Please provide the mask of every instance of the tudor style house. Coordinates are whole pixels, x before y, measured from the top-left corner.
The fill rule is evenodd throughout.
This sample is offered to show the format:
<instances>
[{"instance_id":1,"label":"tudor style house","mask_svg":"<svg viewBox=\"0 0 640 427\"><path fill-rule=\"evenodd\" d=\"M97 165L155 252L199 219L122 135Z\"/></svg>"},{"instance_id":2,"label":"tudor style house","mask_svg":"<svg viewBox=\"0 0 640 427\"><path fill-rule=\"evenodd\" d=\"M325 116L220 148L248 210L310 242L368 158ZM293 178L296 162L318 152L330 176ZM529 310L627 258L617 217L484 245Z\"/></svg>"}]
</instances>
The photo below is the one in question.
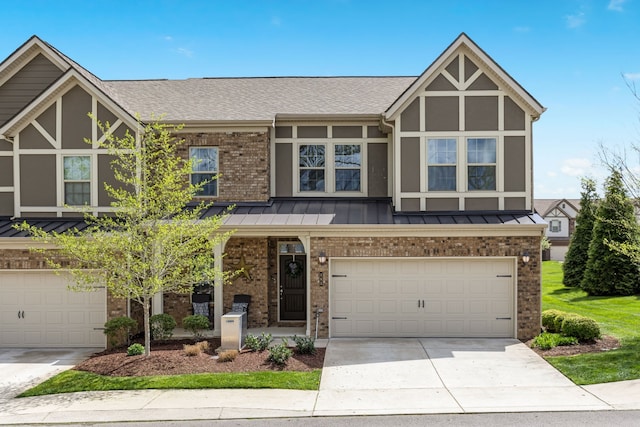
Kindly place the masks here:
<instances>
[{"instance_id":1,"label":"tudor style house","mask_svg":"<svg viewBox=\"0 0 640 427\"><path fill-rule=\"evenodd\" d=\"M548 225L546 232L546 236L551 244L550 253L550 259L555 260L562 261L567 253L571 237L575 229L576 223L576 217L580 209L580 199L534 199L534 211L542 217Z\"/></svg>"},{"instance_id":2,"label":"tudor style house","mask_svg":"<svg viewBox=\"0 0 640 427\"><path fill-rule=\"evenodd\" d=\"M418 77L333 77L201 78L175 80L108 81L99 78L52 46L34 35L0 64L0 346L104 346L106 340L100 328L109 317L137 314L132 303L112 298L99 283L91 294L67 291L67 277L51 272L40 254L28 251L35 243L11 225L26 220L47 229L63 230L84 224L70 205L89 205L97 215L112 210L102 182L114 182L107 153L83 141L104 138L87 113L112 124L113 133L136 132L136 114L144 121L162 113L165 122L185 125L178 136L186 141L181 155L201 160L191 176L194 183L219 174L219 179L206 187L199 198L216 202L206 215L216 214L229 205L235 206L224 227L236 233L211 256L224 269L244 268L244 273L231 283L198 284L193 295L158 294L153 301L153 313L169 313L179 321L195 311L210 314L214 334L220 334L221 315L231 310L235 297L249 298L248 319L249 328L298 327L303 334L320 337L532 337L540 331L541 267L539 246L547 224L533 210L532 161L532 125L546 109L466 35L462 34Z\"/></svg>"}]
</instances>

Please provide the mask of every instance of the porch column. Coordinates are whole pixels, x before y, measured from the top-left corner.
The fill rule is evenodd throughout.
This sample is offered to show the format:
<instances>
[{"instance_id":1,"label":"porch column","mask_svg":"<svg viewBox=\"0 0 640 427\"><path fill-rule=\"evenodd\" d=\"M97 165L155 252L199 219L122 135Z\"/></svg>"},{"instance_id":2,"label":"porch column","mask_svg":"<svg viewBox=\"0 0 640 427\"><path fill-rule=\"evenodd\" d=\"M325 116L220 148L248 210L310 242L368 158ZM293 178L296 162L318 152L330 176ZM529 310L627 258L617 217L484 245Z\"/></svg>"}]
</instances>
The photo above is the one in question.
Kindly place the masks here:
<instances>
[{"instance_id":1,"label":"porch column","mask_svg":"<svg viewBox=\"0 0 640 427\"><path fill-rule=\"evenodd\" d=\"M214 279L214 326L213 336L221 336L221 318L223 314L223 280L221 276L219 276ZM225 243L220 243L214 247L214 267L221 272L223 271L223 247Z\"/></svg>"},{"instance_id":2,"label":"porch column","mask_svg":"<svg viewBox=\"0 0 640 427\"><path fill-rule=\"evenodd\" d=\"M157 292L152 298L152 315L161 314L163 313L163 292Z\"/></svg>"},{"instance_id":3,"label":"porch column","mask_svg":"<svg viewBox=\"0 0 640 427\"><path fill-rule=\"evenodd\" d=\"M306 330L305 334L308 336L311 336L311 315L312 311L311 306L311 259L310 235L305 235L303 236L298 236L298 238L303 244L305 249L306 255L306 266L307 264L306 273L306 305L307 309L306 318Z\"/></svg>"}]
</instances>

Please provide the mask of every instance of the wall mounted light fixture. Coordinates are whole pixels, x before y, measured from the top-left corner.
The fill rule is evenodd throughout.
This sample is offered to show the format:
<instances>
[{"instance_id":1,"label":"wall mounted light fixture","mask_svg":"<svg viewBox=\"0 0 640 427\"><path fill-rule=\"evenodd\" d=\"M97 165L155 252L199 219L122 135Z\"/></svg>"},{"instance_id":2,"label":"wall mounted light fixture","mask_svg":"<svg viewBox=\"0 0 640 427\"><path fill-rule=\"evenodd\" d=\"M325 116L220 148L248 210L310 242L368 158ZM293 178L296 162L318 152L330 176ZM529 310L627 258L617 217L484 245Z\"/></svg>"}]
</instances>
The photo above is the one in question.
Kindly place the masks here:
<instances>
[{"instance_id":1,"label":"wall mounted light fixture","mask_svg":"<svg viewBox=\"0 0 640 427\"><path fill-rule=\"evenodd\" d=\"M324 251L320 251L318 259L319 264L322 265L326 264L327 260L327 259L326 255Z\"/></svg>"},{"instance_id":2,"label":"wall mounted light fixture","mask_svg":"<svg viewBox=\"0 0 640 427\"><path fill-rule=\"evenodd\" d=\"M522 260L524 264L528 264L530 260L529 252L527 251L525 251L522 255Z\"/></svg>"}]
</instances>

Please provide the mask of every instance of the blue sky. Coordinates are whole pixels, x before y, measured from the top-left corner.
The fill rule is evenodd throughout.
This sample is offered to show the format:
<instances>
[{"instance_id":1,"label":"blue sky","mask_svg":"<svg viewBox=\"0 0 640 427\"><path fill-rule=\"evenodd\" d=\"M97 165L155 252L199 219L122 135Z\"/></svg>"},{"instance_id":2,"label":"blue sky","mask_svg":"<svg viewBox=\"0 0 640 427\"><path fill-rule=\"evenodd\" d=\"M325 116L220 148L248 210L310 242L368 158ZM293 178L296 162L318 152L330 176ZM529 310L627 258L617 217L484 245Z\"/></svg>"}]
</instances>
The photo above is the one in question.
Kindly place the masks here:
<instances>
[{"instance_id":1,"label":"blue sky","mask_svg":"<svg viewBox=\"0 0 640 427\"><path fill-rule=\"evenodd\" d=\"M35 33L103 79L123 79L297 75L419 75L461 32L465 32L548 109L534 126L535 198L579 198L581 176L593 176L601 184L605 175L598 161L598 144L619 148L640 142L640 105L625 84L625 80L640 87L640 0L448 0L444 1L372 0L136 1L19 0L2 2L3 26L0 41L0 57L5 57Z\"/></svg>"}]
</instances>

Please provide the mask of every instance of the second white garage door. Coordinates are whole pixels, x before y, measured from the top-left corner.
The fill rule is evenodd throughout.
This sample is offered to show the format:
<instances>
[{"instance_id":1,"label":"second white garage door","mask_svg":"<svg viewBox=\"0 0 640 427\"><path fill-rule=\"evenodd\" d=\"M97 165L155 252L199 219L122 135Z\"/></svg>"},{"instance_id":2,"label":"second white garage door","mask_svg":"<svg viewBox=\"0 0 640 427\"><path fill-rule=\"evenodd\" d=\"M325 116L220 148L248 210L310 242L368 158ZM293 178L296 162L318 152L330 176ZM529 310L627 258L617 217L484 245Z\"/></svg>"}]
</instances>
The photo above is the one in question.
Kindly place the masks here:
<instances>
[{"instance_id":1,"label":"second white garage door","mask_svg":"<svg viewBox=\"0 0 640 427\"><path fill-rule=\"evenodd\" d=\"M104 288L100 288L93 292L74 292L67 289L68 278L49 272L23 271L25 272L0 272L0 347L105 347L106 340L103 329L106 318L106 293Z\"/></svg>"},{"instance_id":2,"label":"second white garage door","mask_svg":"<svg viewBox=\"0 0 640 427\"><path fill-rule=\"evenodd\" d=\"M515 337L514 295L515 289L514 260L506 258L446 259L408 259L404 258L366 259L333 259L330 264L330 336L335 337Z\"/></svg>"}]
</instances>

